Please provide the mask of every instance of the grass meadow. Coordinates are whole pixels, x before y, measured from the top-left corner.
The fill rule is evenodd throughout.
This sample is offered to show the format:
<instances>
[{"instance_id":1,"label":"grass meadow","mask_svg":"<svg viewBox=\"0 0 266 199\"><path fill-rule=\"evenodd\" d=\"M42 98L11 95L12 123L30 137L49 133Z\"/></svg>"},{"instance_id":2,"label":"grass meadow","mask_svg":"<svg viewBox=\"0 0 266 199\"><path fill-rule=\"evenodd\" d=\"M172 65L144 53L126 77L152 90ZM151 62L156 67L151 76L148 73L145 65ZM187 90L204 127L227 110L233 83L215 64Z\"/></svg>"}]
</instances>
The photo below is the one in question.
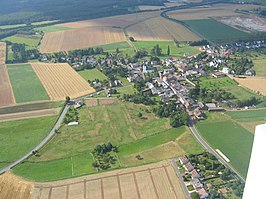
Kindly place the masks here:
<instances>
[{"instance_id":1,"label":"grass meadow","mask_svg":"<svg viewBox=\"0 0 266 199\"><path fill-rule=\"evenodd\" d=\"M100 81L107 80L108 78L106 75L99 70L97 69L92 69L88 70L85 70L78 72L80 76L81 75L87 82L88 80L92 81L96 79L99 79Z\"/></svg>"},{"instance_id":2,"label":"grass meadow","mask_svg":"<svg viewBox=\"0 0 266 199\"><path fill-rule=\"evenodd\" d=\"M246 33L226 25L217 21L213 19L199 19L195 20L187 20L183 22L188 25L191 29L199 34L205 38L214 42L233 40L238 40L242 38L246 38L249 36L248 33Z\"/></svg>"},{"instance_id":3,"label":"grass meadow","mask_svg":"<svg viewBox=\"0 0 266 199\"><path fill-rule=\"evenodd\" d=\"M38 31L43 31L45 33L54 32L67 30L71 30L72 28L65 27L55 26L47 26L43 27L39 27L34 29Z\"/></svg>"},{"instance_id":4,"label":"grass meadow","mask_svg":"<svg viewBox=\"0 0 266 199\"><path fill-rule=\"evenodd\" d=\"M32 66L28 64L23 64L19 65L8 65L8 71L13 91L15 96L16 102L20 103L21 102L27 102L39 100L49 100L49 97L40 81L32 68Z\"/></svg>"},{"instance_id":5,"label":"grass meadow","mask_svg":"<svg viewBox=\"0 0 266 199\"><path fill-rule=\"evenodd\" d=\"M41 39L41 35L28 36L26 35L13 35L15 36L11 36L4 39L6 41L13 42L11 43L25 44L28 50L29 49L36 48L38 45Z\"/></svg>"},{"instance_id":6,"label":"grass meadow","mask_svg":"<svg viewBox=\"0 0 266 199\"><path fill-rule=\"evenodd\" d=\"M208 119L204 121L198 122L196 126L200 133L203 137L214 149L218 149L222 151L230 160L230 164L244 177L246 177L247 172L250 158L253 140L253 134L251 133L236 121L229 116L231 114L215 113L208 113Z\"/></svg>"},{"instance_id":7,"label":"grass meadow","mask_svg":"<svg viewBox=\"0 0 266 199\"><path fill-rule=\"evenodd\" d=\"M12 121L0 122L0 162L4 163L7 162L12 162L16 160L21 157L28 152L33 148L48 134L56 120L58 116L48 116L44 117L29 119Z\"/></svg>"},{"instance_id":8,"label":"grass meadow","mask_svg":"<svg viewBox=\"0 0 266 199\"><path fill-rule=\"evenodd\" d=\"M148 112L149 107L119 101L116 104L83 108L79 110L80 122L80 126L63 126L60 131L40 152L40 157L33 157L24 163L14 168L13 171L17 174L30 179L40 181L48 181L61 179L88 174L97 172L92 166L93 159L90 153L97 144L101 144L109 141L115 145L119 146L119 151L117 155L118 163L113 169L139 165L154 162L188 153L197 153L203 151L200 144L190 134L184 126L176 129L170 127L168 118L158 118L152 113ZM140 154L144 157L143 161L136 160L136 154ZM143 115L141 119L138 115L139 111ZM188 147L187 144L193 144L193 147Z\"/></svg>"},{"instance_id":9,"label":"grass meadow","mask_svg":"<svg viewBox=\"0 0 266 199\"><path fill-rule=\"evenodd\" d=\"M265 57L259 57L255 59L253 59L254 66L254 70L256 71L256 76L266 76L266 61Z\"/></svg>"}]
</instances>

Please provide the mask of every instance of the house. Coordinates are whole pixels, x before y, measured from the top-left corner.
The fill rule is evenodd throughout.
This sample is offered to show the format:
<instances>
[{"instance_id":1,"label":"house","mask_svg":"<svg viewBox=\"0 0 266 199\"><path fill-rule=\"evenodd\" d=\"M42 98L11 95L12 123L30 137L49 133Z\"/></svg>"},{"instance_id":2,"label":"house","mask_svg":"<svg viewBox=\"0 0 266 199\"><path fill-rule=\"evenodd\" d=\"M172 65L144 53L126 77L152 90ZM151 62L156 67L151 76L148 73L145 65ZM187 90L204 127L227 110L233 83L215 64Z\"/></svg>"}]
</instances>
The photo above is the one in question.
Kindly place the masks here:
<instances>
[{"instance_id":1,"label":"house","mask_svg":"<svg viewBox=\"0 0 266 199\"><path fill-rule=\"evenodd\" d=\"M208 197L209 194L208 194L204 188L202 188L198 190L198 193L200 197L200 199L204 199Z\"/></svg>"},{"instance_id":2,"label":"house","mask_svg":"<svg viewBox=\"0 0 266 199\"><path fill-rule=\"evenodd\" d=\"M215 103L206 103L205 105L207 108L207 110L211 108L216 108L217 107Z\"/></svg>"},{"instance_id":3,"label":"house","mask_svg":"<svg viewBox=\"0 0 266 199\"><path fill-rule=\"evenodd\" d=\"M203 185L198 178L193 178L192 181L192 183L195 189L199 189L203 188Z\"/></svg>"},{"instance_id":4,"label":"house","mask_svg":"<svg viewBox=\"0 0 266 199\"><path fill-rule=\"evenodd\" d=\"M200 175L195 169L190 172L192 179L200 178Z\"/></svg>"},{"instance_id":5,"label":"house","mask_svg":"<svg viewBox=\"0 0 266 199\"><path fill-rule=\"evenodd\" d=\"M143 73L151 73L155 71L155 68L146 66L147 65L143 65Z\"/></svg>"},{"instance_id":6,"label":"house","mask_svg":"<svg viewBox=\"0 0 266 199\"><path fill-rule=\"evenodd\" d=\"M187 164L189 161L187 157L185 156L183 156L179 158L180 163L183 164Z\"/></svg>"},{"instance_id":7,"label":"house","mask_svg":"<svg viewBox=\"0 0 266 199\"><path fill-rule=\"evenodd\" d=\"M212 73L212 76L216 78L221 78L225 76L226 75L222 72L219 71Z\"/></svg>"},{"instance_id":8,"label":"house","mask_svg":"<svg viewBox=\"0 0 266 199\"><path fill-rule=\"evenodd\" d=\"M222 70L223 73L228 74L230 73L230 69L228 67L224 67Z\"/></svg>"},{"instance_id":9,"label":"house","mask_svg":"<svg viewBox=\"0 0 266 199\"><path fill-rule=\"evenodd\" d=\"M185 164L184 167L188 172L192 171L194 168L190 162L189 162Z\"/></svg>"},{"instance_id":10,"label":"house","mask_svg":"<svg viewBox=\"0 0 266 199\"><path fill-rule=\"evenodd\" d=\"M194 115L197 119L202 120L200 119L204 119L204 115L202 111L201 111L199 107L194 110Z\"/></svg>"}]
</instances>

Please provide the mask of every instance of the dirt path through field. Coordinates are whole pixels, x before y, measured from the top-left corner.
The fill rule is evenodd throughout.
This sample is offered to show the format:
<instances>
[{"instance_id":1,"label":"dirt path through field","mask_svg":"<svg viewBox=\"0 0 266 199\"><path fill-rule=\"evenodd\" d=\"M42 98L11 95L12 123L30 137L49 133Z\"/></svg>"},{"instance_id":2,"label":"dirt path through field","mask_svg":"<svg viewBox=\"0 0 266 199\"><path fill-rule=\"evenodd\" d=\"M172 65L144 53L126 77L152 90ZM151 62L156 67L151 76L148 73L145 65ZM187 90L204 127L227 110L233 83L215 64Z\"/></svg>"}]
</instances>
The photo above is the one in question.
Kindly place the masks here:
<instances>
[{"instance_id":1,"label":"dirt path through field","mask_svg":"<svg viewBox=\"0 0 266 199\"><path fill-rule=\"evenodd\" d=\"M0 106L3 106L13 104L15 103L15 99L11 85L7 69L7 66L5 65L6 57L6 43L2 42L0 42Z\"/></svg>"}]
</instances>

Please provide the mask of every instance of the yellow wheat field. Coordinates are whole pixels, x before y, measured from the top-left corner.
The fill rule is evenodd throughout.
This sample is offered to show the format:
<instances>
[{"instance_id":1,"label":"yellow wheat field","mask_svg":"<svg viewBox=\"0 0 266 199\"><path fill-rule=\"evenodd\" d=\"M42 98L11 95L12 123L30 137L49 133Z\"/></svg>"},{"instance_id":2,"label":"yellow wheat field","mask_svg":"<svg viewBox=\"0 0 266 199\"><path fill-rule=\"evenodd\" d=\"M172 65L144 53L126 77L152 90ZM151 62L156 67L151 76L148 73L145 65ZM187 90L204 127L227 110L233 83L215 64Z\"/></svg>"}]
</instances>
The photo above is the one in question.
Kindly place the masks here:
<instances>
[{"instance_id":1,"label":"yellow wheat field","mask_svg":"<svg viewBox=\"0 0 266 199\"><path fill-rule=\"evenodd\" d=\"M76 71L71 68L71 66L65 63L60 64L46 63L32 63L32 66L35 72L36 73L47 92L49 96L52 100L64 100L67 95L71 98L76 98L96 91L91 87L89 85Z\"/></svg>"}]
</instances>

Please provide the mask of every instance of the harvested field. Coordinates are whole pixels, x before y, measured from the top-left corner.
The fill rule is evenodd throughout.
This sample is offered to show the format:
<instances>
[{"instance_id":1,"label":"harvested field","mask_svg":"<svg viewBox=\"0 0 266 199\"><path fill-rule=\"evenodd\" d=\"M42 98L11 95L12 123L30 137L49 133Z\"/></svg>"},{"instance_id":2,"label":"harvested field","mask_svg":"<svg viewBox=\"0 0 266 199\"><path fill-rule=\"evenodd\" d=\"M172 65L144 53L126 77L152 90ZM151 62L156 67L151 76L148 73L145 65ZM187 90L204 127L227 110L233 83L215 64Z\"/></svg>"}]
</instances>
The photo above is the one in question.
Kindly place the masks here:
<instances>
[{"instance_id":1,"label":"harvested field","mask_svg":"<svg viewBox=\"0 0 266 199\"><path fill-rule=\"evenodd\" d=\"M8 121L15 120L26 119L40 117L45 116L49 116L56 115L60 112L60 108L56 108L58 109L49 109L43 110L31 111L18 113L6 114L1 114L0 117L0 121Z\"/></svg>"},{"instance_id":2,"label":"harvested field","mask_svg":"<svg viewBox=\"0 0 266 199\"><path fill-rule=\"evenodd\" d=\"M27 199L31 198L31 194L33 189L33 184L22 179L10 173L6 173L0 176L0 198L5 199Z\"/></svg>"},{"instance_id":3,"label":"harvested field","mask_svg":"<svg viewBox=\"0 0 266 199\"><path fill-rule=\"evenodd\" d=\"M33 63L32 66L43 85L47 92L49 96L52 100L64 100L67 95L71 98L75 98L95 92L95 90L91 87L89 85L81 76L72 69L70 65L66 64L59 64L39 63Z\"/></svg>"},{"instance_id":4,"label":"harvested field","mask_svg":"<svg viewBox=\"0 0 266 199\"><path fill-rule=\"evenodd\" d=\"M1 90L0 97L0 106L9 105L9 104L13 104L15 103L15 99L11 85L7 69L7 66L5 65L6 57L6 43L2 42L0 42L0 92Z\"/></svg>"},{"instance_id":5,"label":"harvested field","mask_svg":"<svg viewBox=\"0 0 266 199\"><path fill-rule=\"evenodd\" d=\"M101 198L116 199L143 198L147 199L162 198L181 199L185 198L181 185L175 173L173 168L168 161L164 161L158 163L132 168L114 171L82 177L49 183L36 183L34 191L33 198L48 198L53 199L62 197L70 199L83 198L88 199Z\"/></svg>"},{"instance_id":6,"label":"harvested field","mask_svg":"<svg viewBox=\"0 0 266 199\"><path fill-rule=\"evenodd\" d=\"M138 6L141 11L144 10L160 10L161 8L165 8L165 6Z\"/></svg>"},{"instance_id":7,"label":"harvested field","mask_svg":"<svg viewBox=\"0 0 266 199\"><path fill-rule=\"evenodd\" d=\"M96 98L92 98L90 99L86 99L85 102L86 106L91 107L99 105L107 105L116 103L118 101L114 98L102 98L94 99Z\"/></svg>"},{"instance_id":8,"label":"harvested field","mask_svg":"<svg viewBox=\"0 0 266 199\"><path fill-rule=\"evenodd\" d=\"M133 37L137 40L148 41L171 41L175 40L180 41L192 41L199 40L199 37L182 25L165 19L161 17L155 17L157 18L152 18L144 21L135 25L131 26L127 29L128 34Z\"/></svg>"},{"instance_id":9,"label":"harvested field","mask_svg":"<svg viewBox=\"0 0 266 199\"><path fill-rule=\"evenodd\" d=\"M103 45L118 42L126 41L126 38L123 33L122 29L118 28L104 27L95 27L93 28L82 28L73 30L69 30L56 32L52 32L45 34L45 35L40 46L40 51L43 53L49 53L63 51L67 51L77 49L85 48L89 47Z\"/></svg>"},{"instance_id":10,"label":"harvested field","mask_svg":"<svg viewBox=\"0 0 266 199\"><path fill-rule=\"evenodd\" d=\"M250 89L256 92L258 92L264 95L265 97L266 93L266 86L265 88L266 82L266 78L264 77L249 77L245 78L234 78L234 80L235 80L242 86Z\"/></svg>"},{"instance_id":11,"label":"harvested field","mask_svg":"<svg viewBox=\"0 0 266 199\"><path fill-rule=\"evenodd\" d=\"M85 102L86 106L91 107L99 105L98 104L98 99L92 99L94 98L90 99L86 99Z\"/></svg>"},{"instance_id":12,"label":"harvested field","mask_svg":"<svg viewBox=\"0 0 266 199\"><path fill-rule=\"evenodd\" d=\"M237 9L242 10L247 10L262 7L264 6L262 6L245 4L244 5L236 4L215 4L215 5L208 7L197 7L190 9L178 10L170 12L169 11L169 16L175 19L180 20L185 20L202 19L206 19L212 17L216 17L231 16L242 15L234 11Z\"/></svg>"},{"instance_id":13,"label":"harvested field","mask_svg":"<svg viewBox=\"0 0 266 199\"><path fill-rule=\"evenodd\" d=\"M104 99L99 99L99 104L102 105L107 105L116 103L118 101L114 98L102 98Z\"/></svg>"},{"instance_id":14,"label":"harvested field","mask_svg":"<svg viewBox=\"0 0 266 199\"><path fill-rule=\"evenodd\" d=\"M266 32L266 19L255 15L239 15L241 16L227 17L221 17L217 18L217 20L228 25L241 30L249 32L259 31Z\"/></svg>"}]
</instances>

